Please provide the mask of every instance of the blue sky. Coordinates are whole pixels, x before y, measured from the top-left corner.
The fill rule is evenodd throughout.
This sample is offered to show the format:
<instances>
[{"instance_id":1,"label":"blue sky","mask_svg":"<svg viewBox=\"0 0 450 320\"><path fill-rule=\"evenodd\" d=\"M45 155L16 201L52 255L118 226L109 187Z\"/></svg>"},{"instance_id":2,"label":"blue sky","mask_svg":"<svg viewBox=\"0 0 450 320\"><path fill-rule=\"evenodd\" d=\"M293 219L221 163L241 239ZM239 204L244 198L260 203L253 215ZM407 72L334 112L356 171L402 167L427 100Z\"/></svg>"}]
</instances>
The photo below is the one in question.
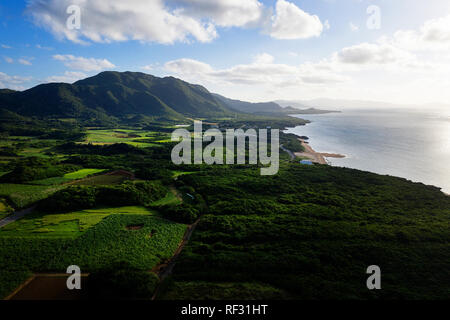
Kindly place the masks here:
<instances>
[{"instance_id":1,"label":"blue sky","mask_svg":"<svg viewBox=\"0 0 450 320\"><path fill-rule=\"evenodd\" d=\"M450 64L447 58L450 45L450 2L445 0L230 0L159 0L147 1L51 0L27 1L7 0L0 3L0 86L23 90L43 82L60 81L72 82L103 70L140 71L160 76L173 75L191 82L203 84L210 90L235 98L252 100L332 98L374 100L401 103L450 102L450 95L443 90L448 84L446 69ZM69 15L64 11L71 3L81 7L80 29L68 31L65 23ZM374 5L380 10L380 29L369 29L367 8Z\"/></svg>"}]
</instances>

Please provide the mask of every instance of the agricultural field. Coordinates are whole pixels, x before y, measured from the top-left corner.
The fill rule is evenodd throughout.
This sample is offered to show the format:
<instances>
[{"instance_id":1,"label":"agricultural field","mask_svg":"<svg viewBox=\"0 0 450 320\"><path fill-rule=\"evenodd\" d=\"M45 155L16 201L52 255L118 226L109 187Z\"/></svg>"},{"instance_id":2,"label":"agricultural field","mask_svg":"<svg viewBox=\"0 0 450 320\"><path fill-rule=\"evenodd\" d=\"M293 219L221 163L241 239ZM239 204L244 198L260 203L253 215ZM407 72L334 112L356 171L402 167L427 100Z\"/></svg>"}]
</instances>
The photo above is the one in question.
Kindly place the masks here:
<instances>
[{"instance_id":1,"label":"agricultural field","mask_svg":"<svg viewBox=\"0 0 450 320\"><path fill-rule=\"evenodd\" d=\"M166 135L151 131L139 130L119 129L114 130L87 130L87 138L85 143L91 143L95 145L104 145L118 143L126 143L136 147L154 147L159 145L153 142L159 142L167 140L170 140L170 135Z\"/></svg>"},{"instance_id":2,"label":"agricultural field","mask_svg":"<svg viewBox=\"0 0 450 320\"><path fill-rule=\"evenodd\" d=\"M54 258L50 264L51 268L55 270L66 268L67 265L76 264L84 270L94 271L115 263L125 261L135 268L143 270L150 270L159 264L171 258L178 246L186 230L186 225L173 222L156 216L140 215L128 215L116 214L108 217L73 242L61 256Z\"/></svg>"},{"instance_id":3,"label":"agricultural field","mask_svg":"<svg viewBox=\"0 0 450 320\"><path fill-rule=\"evenodd\" d=\"M56 185L66 183L75 180L83 179L89 176L101 173L107 170L103 169L82 169L77 171L69 173L66 174L61 177L55 177L39 180L31 181L30 184L37 185Z\"/></svg>"},{"instance_id":4,"label":"agricultural field","mask_svg":"<svg viewBox=\"0 0 450 320\"><path fill-rule=\"evenodd\" d=\"M0 229L0 237L5 238L63 238L74 239L81 235L87 230L100 222L105 218L113 214L130 215L153 215L156 213L144 207L136 206L130 206L126 207L105 208L81 210L74 212L58 214L48 214L37 212L29 215L19 220Z\"/></svg>"},{"instance_id":5,"label":"agricultural field","mask_svg":"<svg viewBox=\"0 0 450 320\"><path fill-rule=\"evenodd\" d=\"M65 174L63 177L67 179L73 180L82 179L90 175L92 175L100 173L105 171L105 169L82 169L71 173Z\"/></svg>"},{"instance_id":6,"label":"agricultural field","mask_svg":"<svg viewBox=\"0 0 450 320\"><path fill-rule=\"evenodd\" d=\"M0 197L4 197L9 199L12 204L17 208L21 209L26 207L38 201L46 198L50 195L59 190L63 188L63 186L40 186L36 185L16 184L2 183L4 184L0 184Z\"/></svg>"},{"instance_id":7,"label":"agricultural field","mask_svg":"<svg viewBox=\"0 0 450 320\"><path fill-rule=\"evenodd\" d=\"M9 148L12 157L27 157L54 158L63 158L63 155L57 154L52 153L52 148L58 144L58 140L54 139L41 139L37 137L21 136L10 136L0 141L0 148Z\"/></svg>"},{"instance_id":8,"label":"agricultural field","mask_svg":"<svg viewBox=\"0 0 450 320\"><path fill-rule=\"evenodd\" d=\"M4 297L29 277L31 273L40 272L60 273L65 271L68 265L76 264L80 266L83 272L91 272L108 267L116 263L126 262L134 268L147 271L171 258L178 246L186 230L186 225L177 223L158 217L153 211L140 207L120 207L89 210L61 215L37 215L24 222L10 226L0 234L0 297ZM49 229L36 232L40 227Z\"/></svg>"}]
</instances>

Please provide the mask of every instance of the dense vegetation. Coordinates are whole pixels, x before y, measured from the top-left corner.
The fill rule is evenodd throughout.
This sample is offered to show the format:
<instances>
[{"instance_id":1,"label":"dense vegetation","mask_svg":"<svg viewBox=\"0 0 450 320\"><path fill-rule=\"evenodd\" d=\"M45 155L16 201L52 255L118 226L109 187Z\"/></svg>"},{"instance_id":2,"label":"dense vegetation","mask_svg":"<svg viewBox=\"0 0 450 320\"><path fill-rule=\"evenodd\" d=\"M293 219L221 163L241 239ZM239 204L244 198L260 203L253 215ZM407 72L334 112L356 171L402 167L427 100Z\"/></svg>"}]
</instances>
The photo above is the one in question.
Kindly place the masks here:
<instances>
[{"instance_id":1,"label":"dense vegetation","mask_svg":"<svg viewBox=\"0 0 450 320\"><path fill-rule=\"evenodd\" d=\"M71 211L92 208L99 206L119 206L142 205L149 205L154 201L163 197L167 194L168 190L157 181L148 181L144 182L126 182L116 186L71 186L55 193L43 201L39 205L39 209L43 211L52 212L58 212Z\"/></svg>"},{"instance_id":2,"label":"dense vegetation","mask_svg":"<svg viewBox=\"0 0 450 320\"><path fill-rule=\"evenodd\" d=\"M29 158L21 159L16 162L14 169L10 172L0 177L0 182L9 183L20 183L60 176L70 172L76 171L79 167L74 165L64 164L58 164L54 162L44 159L37 157L31 157Z\"/></svg>"},{"instance_id":3,"label":"dense vegetation","mask_svg":"<svg viewBox=\"0 0 450 320\"><path fill-rule=\"evenodd\" d=\"M257 166L243 165L174 165L170 160L171 149L170 134L179 124L193 124L186 118L207 112L209 116L204 128L283 128L307 123L300 119L240 113L227 104L239 104L240 109L257 107L238 101L220 101L204 89L172 78L162 79L140 74L107 72L72 85L58 84L42 85L24 92L0 91L0 218L22 208L36 207L34 212L0 230L0 296L5 297L33 272L64 272L69 265L78 264L84 272L93 272L90 280L91 298L150 298L159 280L150 270L172 258L189 225L198 222L192 237L182 253L171 277L161 284L158 299L450 299L450 232L448 226L450 215L450 199L436 188L396 178L347 169L324 166L304 166L292 161L282 150L280 173L274 176L261 176ZM366 287L366 267L376 264L382 269L382 291L369 291ZM296 136L282 133L280 144L292 151L301 151L302 147ZM264 104L269 109L277 106Z\"/></svg>"},{"instance_id":4,"label":"dense vegetation","mask_svg":"<svg viewBox=\"0 0 450 320\"><path fill-rule=\"evenodd\" d=\"M131 267L128 263L119 263L117 264L113 264L91 274L88 279L88 283L89 299L98 299L103 300L107 299L111 300L124 299L151 299L159 282L159 278L153 273Z\"/></svg>"},{"instance_id":5,"label":"dense vegetation","mask_svg":"<svg viewBox=\"0 0 450 320\"><path fill-rule=\"evenodd\" d=\"M273 298L273 290L280 292L279 298L326 299L339 299L403 298L412 299L435 298L449 298L450 260L450 233L448 226L450 215L450 199L436 188L412 183L402 179L372 174L354 170L322 166L312 167L293 164L284 168L276 177L262 177L254 170L237 171L223 170L180 177L182 181L204 196L209 207L209 213L202 218L187 248L183 251L180 263L175 267L174 278L162 297L175 298L181 289L181 297L222 298L223 294L214 288L225 286L237 296L248 296L248 288L238 285L242 283L259 283L262 287L255 297ZM383 273L383 290L374 292L366 289L366 267L374 264L379 265ZM199 294L199 285L204 295Z\"/></svg>"},{"instance_id":6,"label":"dense vegetation","mask_svg":"<svg viewBox=\"0 0 450 320\"><path fill-rule=\"evenodd\" d=\"M61 238L54 239L48 238L40 238L38 234L33 237L24 237L19 234L12 236L7 232L5 237L0 233L0 287L0 295L4 296L9 293L32 272L65 272L67 266L75 264L81 267L83 272L94 272L109 268L113 265L126 262L134 269L147 271L170 258L176 249L185 231L186 226L150 215L114 214L105 218L99 223L74 240ZM139 226L138 230L128 229L129 226Z\"/></svg>"}]
</instances>

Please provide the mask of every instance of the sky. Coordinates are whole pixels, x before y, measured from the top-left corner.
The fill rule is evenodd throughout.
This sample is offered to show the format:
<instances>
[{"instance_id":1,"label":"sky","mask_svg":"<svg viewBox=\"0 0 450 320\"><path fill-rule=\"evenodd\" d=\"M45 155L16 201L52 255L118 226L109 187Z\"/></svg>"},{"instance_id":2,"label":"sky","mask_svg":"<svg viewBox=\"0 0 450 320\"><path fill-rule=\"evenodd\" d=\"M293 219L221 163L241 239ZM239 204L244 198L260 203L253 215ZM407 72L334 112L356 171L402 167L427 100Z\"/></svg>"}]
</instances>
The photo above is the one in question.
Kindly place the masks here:
<instances>
[{"instance_id":1,"label":"sky","mask_svg":"<svg viewBox=\"0 0 450 320\"><path fill-rule=\"evenodd\" d=\"M203 85L211 91L233 98L250 101L289 100L303 100L321 98L381 101L400 104L450 103L450 0L185 0L0 0L0 88L23 90L47 82L73 82L107 70L144 72L158 76L174 76L190 82Z\"/></svg>"}]
</instances>

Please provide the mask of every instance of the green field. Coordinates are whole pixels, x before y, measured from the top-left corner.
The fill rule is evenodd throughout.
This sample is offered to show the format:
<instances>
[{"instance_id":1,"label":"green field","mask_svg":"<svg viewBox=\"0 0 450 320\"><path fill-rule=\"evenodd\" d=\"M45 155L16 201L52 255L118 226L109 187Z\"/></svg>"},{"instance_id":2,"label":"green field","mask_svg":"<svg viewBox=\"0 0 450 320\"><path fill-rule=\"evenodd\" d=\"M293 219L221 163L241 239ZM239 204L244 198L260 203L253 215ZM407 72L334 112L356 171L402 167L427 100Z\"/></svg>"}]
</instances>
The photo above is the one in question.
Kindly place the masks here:
<instances>
[{"instance_id":1,"label":"green field","mask_svg":"<svg viewBox=\"0 0 450 320\"><path fill-rule=\"evenodd\" d=\"M9 198L13 205L18 208L23 208L32 204L47 197L51 194L63 188L62 186L39 186L35 185L13 184L0 184L0 196L3 197Z\"/></svg>"},{"instance_id":2,"label":"green field","mask_svg":"<svg viewBox=\"0 0 450 320\"><path fill-rule=\"evenodd\" d=\"M33 233L32 222L17 225L20 229L6 231L5 234L17 234L14 236L0 236L0 297L4 297L29 277L31 273L40 272L65 272L67 266L74 264L80 266L83 272L91 272L110 266L115 263L126 262L132 266L141 270L149 270L172 257L180 242L186 230L186 225L175 223L152 215L152 211L137 207L124 207L108 209L86 210L82 213L73 213L65 218L60 215L40 217L34 228L39 228L39 224L47 223L49 229L58 225L55 237L46 237L41 233ZM66 219L80 219L76 221L85 223L85 227L92 225L87 231L80 235L79 231L74 231L77 226ZM140 228L130 230L131 226ZM73 240L75 233L79 236Z\"/></svg>"},{"instance_id":3,"label":"green field","mask_svg":"<svg viewBox=\"0 0 450 320\"><path fill-rule=\"evenodd\" d=\"M152 206L158 207L156 206L162 206L171 204L175 205L183 203L182 202L173 192L169 192L165 197L152 203Z\"/></svg>"},{"instance_id":4,"label":"green field","mask_svg":"<svg viewBox=\"0 0 450 320\"><path fill-rule=\"evenodd\" d=\"M151 139L151 136L156 132L141 130L118 129L116 130L87 130L88 135L85 143L89 143L103 145L107 144L122 143L126 143L132 145L136 147L145 147L158 146L158 144L150 142L152 139L155 143L157 140L161 140L161 137Z\"/></svg>"},{"instance_id":5,"label":"green field","mask_svg":"<svg viewBox=\"0 0 450 320\"><path fill-rule=\"evenodd\" d=\"M77 237L93 226L97 224L107 217L113 214L130 215L153 215L155 212L143 207L135 206L127 207L91 209L61 214L56 214L34 213L6 226L0 230L0 237L25 238L68 238L72 239Z\"/></svg>"},{"instance_id":6,"label":"green field","mask_svg":"<svg viewBox=\"0 0 450 320\"><path fill-rule=\"evenodd\" d=\"M61 256L55 258L50 265L50 269L60 270L72 264L76 264L84 270L94 271L125 260L133 267L144 270L150 270L160 263L172 257L180 242L186 230L186 225L180 224L154 216L142 215L127 215L117 214L108 217L73 242ZM127 230L128 226L139 226L139 230Z\"/></svg>"},{"instance_id":7,"label":"green field","mask_svg":"<svg viewBox=\"0 0 450 320\"><path fill-rule=\"evenodd\" d=\"M90 175L97 174L105 171L105 169L82 169L75 172L69 173L68 173L63 176L64 178L73 180L82 179Z\"/></svg>"},{"instance_id":8,"label":"green field","mask_svg":"<svg viewBox=\"0 0 450 320\"><path fill-rule=\"evenodd\" d=\"M77 171L69 173L68 173L61 177L54 177L40 180L36 180L29 183L31 184L36 185L41 185L46 186L62 184L68 182L85 178L88 176L100 173L105 171L105 169L82 169Z\"/></svg>"}]
</instances>

